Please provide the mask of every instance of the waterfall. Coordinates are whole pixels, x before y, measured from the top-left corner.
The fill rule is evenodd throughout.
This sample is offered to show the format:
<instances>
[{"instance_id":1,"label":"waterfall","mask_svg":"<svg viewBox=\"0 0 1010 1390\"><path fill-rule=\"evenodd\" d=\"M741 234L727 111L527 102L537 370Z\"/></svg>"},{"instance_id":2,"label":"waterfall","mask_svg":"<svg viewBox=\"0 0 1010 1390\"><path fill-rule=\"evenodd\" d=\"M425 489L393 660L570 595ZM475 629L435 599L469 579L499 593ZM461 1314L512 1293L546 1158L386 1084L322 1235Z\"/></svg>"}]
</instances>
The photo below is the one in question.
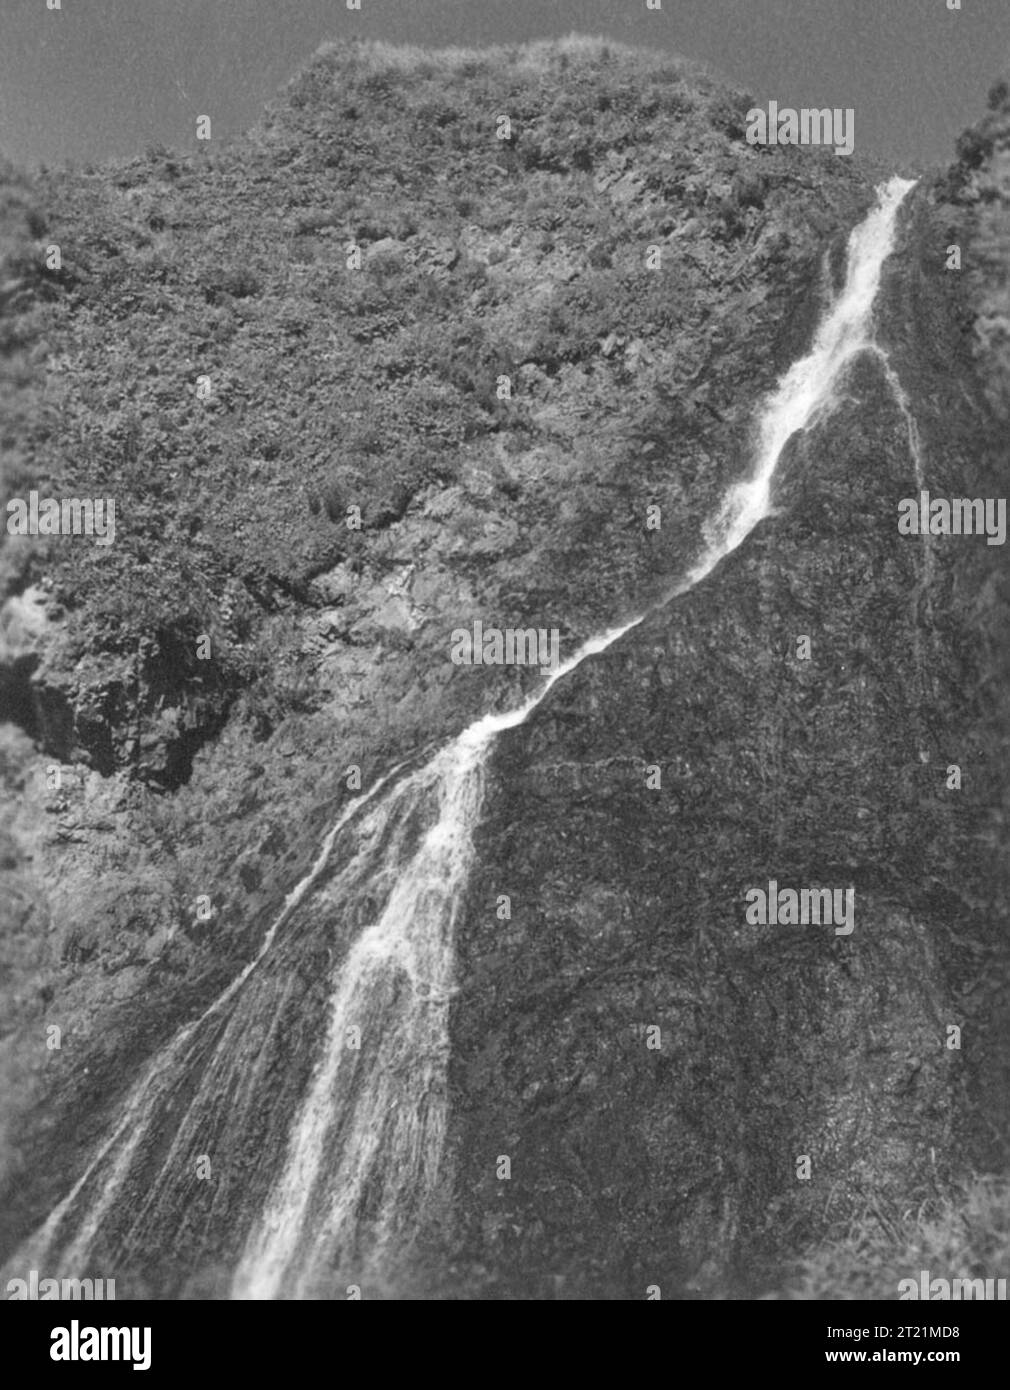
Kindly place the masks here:
<instances>
[{"instance_id":1,"label":"waterfall","mask_svg":"<svg viewBox=\"0 0 1010 1390\"><path fill-rule=\"evenodd\" d=\"M268 1104L283 1122L287 1146L276 1158L263 1205L246 1232L231 1286L236 1298L302 1298L393 1269L408 1248L438 1187L447 1121L448 1015L454 984L454 929L473 860L472 832L480 820L486 757L498 734L525 721L559 681L642 622L651 610L588 641L517 709L480 718L417 770L395 769L343 814L326 837L313 868L290 894L256 957L200 1017L187 1025L148 1063L126 1097L119 1121L73 1188L14 1259L55 1273L55 1265L79 1273L96 1246L120 1259L141 1258L158 1237L180 1240L193 1190L192 1159L215 1142L227 1155L256 1145ZM703 555L674 593L694 587L769 514L772 477L784 448L797 432L821 422L838 403L847 365L867 348L885 356L873 339L873 309L884 262L893 249L899 208L913 183L895 178L879 190L877 205L849 237L846 285L826 308L810 352L787 372L762 406L754 471L731 491L706 531ZM303 1024L292 971L309 942L347 920L357 932L327 974L328 1006L313 1064L293 1117L283 1110L276 1069L285 1064L288 1033ZM228 1218L223 1199L204 1220Z\"/></svg>"},{"instance_id":2,"label":"waterfall","mask_svg":"<svg viewBox=\"0 0 1010 1390\"><path fill-rule=\"evenodd\" d=\"M848 243L846 282L819 325L811 352L791 366L767 401L759 421L756 468L750 479L732 488L708 534L709 547L688 581L692 585L709 573L724 556L738 546L760 520L769 514L771 482L784 447L797 432L816 426L836 407L846 367L862 352L872 349L890 368L886 355L873 338L873 307L879 286L883 264L894 245L897 211L915 182L894 178L878 192L878 204L852 232Z\"/></svg>"}]
</instances>

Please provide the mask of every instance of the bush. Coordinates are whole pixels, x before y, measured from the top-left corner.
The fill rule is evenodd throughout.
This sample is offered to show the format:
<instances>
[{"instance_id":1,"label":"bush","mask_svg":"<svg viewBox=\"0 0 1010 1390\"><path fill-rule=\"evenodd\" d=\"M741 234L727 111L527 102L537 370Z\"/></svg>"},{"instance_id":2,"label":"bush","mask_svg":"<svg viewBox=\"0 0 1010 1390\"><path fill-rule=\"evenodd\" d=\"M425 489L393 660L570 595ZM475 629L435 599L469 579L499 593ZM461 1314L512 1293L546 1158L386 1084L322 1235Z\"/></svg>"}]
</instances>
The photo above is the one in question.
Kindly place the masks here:
<instances>
[{"instance_id":1,"label":"bush","mask_svg":"<svg viewBox=\"0 0 1010 1390\"><path fill-rule=\"evenodd\" d=\"M745 93L738 93L728 96L720 96L710 103L708 110L708 118L711 125L730 139L742 139L746 130L746 113L753 105L753 96Z\"/></svg>"},{"instance_id":2,"label":"bush","mask_svg":"<svg viewBox=\"0 0 1010 1390\"><path fill-rule=\"evenodd\" d=\"M238 300L254 296L261 292L262 286L259 277L248 267L240 266L224 270L204 286L204 292L207 302L212 305L217 303L226 295Z\"/></svg>"},{"instance_id":3,"label":"bush","mask_svg":"<svg viewBox=\"0 0 1010 1390\"><path fill-rule=\"evenodd\" d=\"M762 175L754 173L752 174L740 174L735 177L732 186L732 194L735 204L739 207L744 208L749 207L762 208L765 202L766 182Z\"/></svg>"},{"instance_id":4,"label":"bush","mask_svg":"<svg viewBox=\"0 0 1010 1390\"><path fill-rule=\"evenodd\" d=\"M991 153L993 148L993 138L977 128L971 128L962 133L957 142L956 149L958 159L969 169L975 169L981 166Z\"/></svg>"}]
</instances>

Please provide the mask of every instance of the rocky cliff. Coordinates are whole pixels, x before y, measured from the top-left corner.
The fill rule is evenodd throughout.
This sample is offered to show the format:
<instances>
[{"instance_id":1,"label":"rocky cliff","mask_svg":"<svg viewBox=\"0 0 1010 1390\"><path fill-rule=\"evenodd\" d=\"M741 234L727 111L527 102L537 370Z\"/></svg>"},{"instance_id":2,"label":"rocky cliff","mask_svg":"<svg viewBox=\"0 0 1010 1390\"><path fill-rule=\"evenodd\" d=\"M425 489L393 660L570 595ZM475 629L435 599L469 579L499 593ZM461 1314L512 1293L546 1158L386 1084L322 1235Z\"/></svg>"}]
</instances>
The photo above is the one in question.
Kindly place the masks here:
<instances>
[{"instance_id":1,"label":"rocky cliff","mask_svg":"<svg viewBox=\"0 0 1010 1390\"><path fill-rule=\"evenodd\" d=\"M565 647L655 601L690 565L720 495L748 469L757 404L808 341L842 271L847 232L871 204L879 168L815 151L749 147L742 118L752 100L686 64L583 40L478 54L416 54L366 45L322 50L246 139L4 185L5 492L116 498L117 543L5 538L2 674L10 822L4 843L5 1195L1 1247L11 1250L68 1188L142 1063L246 964L340 808L378 776L531 688L530 672L453 666L449 633L472 622L558 627ZM450 1197L406 1286L425 1296L639 1297L645 1283L687 1297L775 1287L790 1259L872 1209L903 1209L944 1192L962 1172L996 1166L1005 1134L1005 1032L993 996L1005 978L1004 909L996 858L1004 839L1006 600L997 551L970 540L936 546L930 568L895 528L897 500L918 490L908 422L871 357L853 373L849 405L792 445L776 480L778 511L713 576L574 675L497 748L465 908L452 1024ZM996 413L1005 409L1006 96L995 90L991 113L948 172L919 182L887 280L880 330L915 411L926 485L936 494L999 496L1005 473ZM855 884L859 917L851 942L812 927L778 935L745 923L744 892L770 880ZM226 1241L206 1232L144 1274L156 1291L219 1293ZM944 269L949 242L963 243L965 272ZM795 1155L811 1154L816 1180L796 1182ZM514 1181L496 1182L498 1154L513 1156ZM949 1023L963 1027L961 1051L943 1045ZM277 1087L304 1087L298 1066Z\"/></svg>"}]
</instances>

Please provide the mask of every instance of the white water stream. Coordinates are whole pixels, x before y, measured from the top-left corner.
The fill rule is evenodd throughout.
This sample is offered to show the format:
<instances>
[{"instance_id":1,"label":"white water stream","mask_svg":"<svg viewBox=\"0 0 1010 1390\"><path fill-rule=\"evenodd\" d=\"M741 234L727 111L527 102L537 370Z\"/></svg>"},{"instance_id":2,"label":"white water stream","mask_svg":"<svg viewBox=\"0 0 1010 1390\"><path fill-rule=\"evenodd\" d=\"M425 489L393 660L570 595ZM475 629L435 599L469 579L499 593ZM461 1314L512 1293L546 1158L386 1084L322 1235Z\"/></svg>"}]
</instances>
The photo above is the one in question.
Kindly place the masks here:
<instances>
[{"instance_id":1,"label":"white water stream","mask_svg":"<svg viewBox=\"0 0 1010 1390\"><path fill-rule=\"evenodd\" d=\"M557 682L643 621L644 615L589 640L518 709L480 718L420 768L398 778L396 769L345 812L326 838L314 867L290 895L256 957L200 1018L187 1025L148 1064L126 1098L121 1118L68 1195L15 1258L18 1265L81 1274L98 1240L124 1257L142 1250L146 1222L167 1230L187 1199L184 1179L224 1096L233 1096L238 1115L253 1114L258 1087L276 1086L278 1078L262 1075L244 1042L277 1001L261 980L284 940L283 928L307 897L325 890L326 904L367 903L369 917L331 974L328 1010L311 1076L289 1122L287 1148L234 1271L232 1296L253 1299L309 1297L329 1280L355 1282L392 1266L407 1248L438 1188L447 1119L448 1013L454 978L454 929L472 863L472 835L481 815L485 761L497 734L524 722ZM706 532L704 553L676 592L693 588L769 514L772 477L789 439L823 420L840 401L846 370L856 356L871 348L892 372L885 351L873 341L873 308L885 261L894 247L898 210L913 184L896 178L880 190L877 205L850 236L846 283L826 310L810 352L787 372L761 409L754 472L731 490ZM335 873L329 864L344 827L354 842ZM914 452L919 448L907 400L894 378ZM142 1197L136 1197L137 1163L146 1164ZM151 1150L159 1133L163 1147L152 1170Z\"/></svg>"}]
</instances>

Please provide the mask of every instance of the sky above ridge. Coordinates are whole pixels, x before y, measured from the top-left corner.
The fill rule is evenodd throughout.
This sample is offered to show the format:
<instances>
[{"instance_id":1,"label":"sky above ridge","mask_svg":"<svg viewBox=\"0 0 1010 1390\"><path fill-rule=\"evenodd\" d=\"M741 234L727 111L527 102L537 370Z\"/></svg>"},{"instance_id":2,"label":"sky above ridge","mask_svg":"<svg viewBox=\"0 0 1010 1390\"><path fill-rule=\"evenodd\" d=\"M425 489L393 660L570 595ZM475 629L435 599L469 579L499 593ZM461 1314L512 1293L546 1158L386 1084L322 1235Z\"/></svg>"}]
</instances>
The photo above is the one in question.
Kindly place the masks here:
<instances>
[{"instance_id":1,"label":"sky above ridge","mask_svg":"<svg viewBox=\"0 0 1010 1390\"><path fill-rule=\"evenodd\" d=\"M412 44L474 46L580 33L600 34L703 61L756 95L781 105L854 108L857 149L895 162L944 163L952 156L956 135L981 114L990 85L1010 70L1010 0L961 0L960 12L947 9L951 0L661 0L661 11L646 9L646 0L360 0L360 11L348 10L346 0L0 0L0 153L21 165L94 162L137 154L154 142L186 149L194 143L196 115L211 114L215 136L235 133L255 122L263 106L324 40L354 35Z\"/></svg>"}]
</instances>

